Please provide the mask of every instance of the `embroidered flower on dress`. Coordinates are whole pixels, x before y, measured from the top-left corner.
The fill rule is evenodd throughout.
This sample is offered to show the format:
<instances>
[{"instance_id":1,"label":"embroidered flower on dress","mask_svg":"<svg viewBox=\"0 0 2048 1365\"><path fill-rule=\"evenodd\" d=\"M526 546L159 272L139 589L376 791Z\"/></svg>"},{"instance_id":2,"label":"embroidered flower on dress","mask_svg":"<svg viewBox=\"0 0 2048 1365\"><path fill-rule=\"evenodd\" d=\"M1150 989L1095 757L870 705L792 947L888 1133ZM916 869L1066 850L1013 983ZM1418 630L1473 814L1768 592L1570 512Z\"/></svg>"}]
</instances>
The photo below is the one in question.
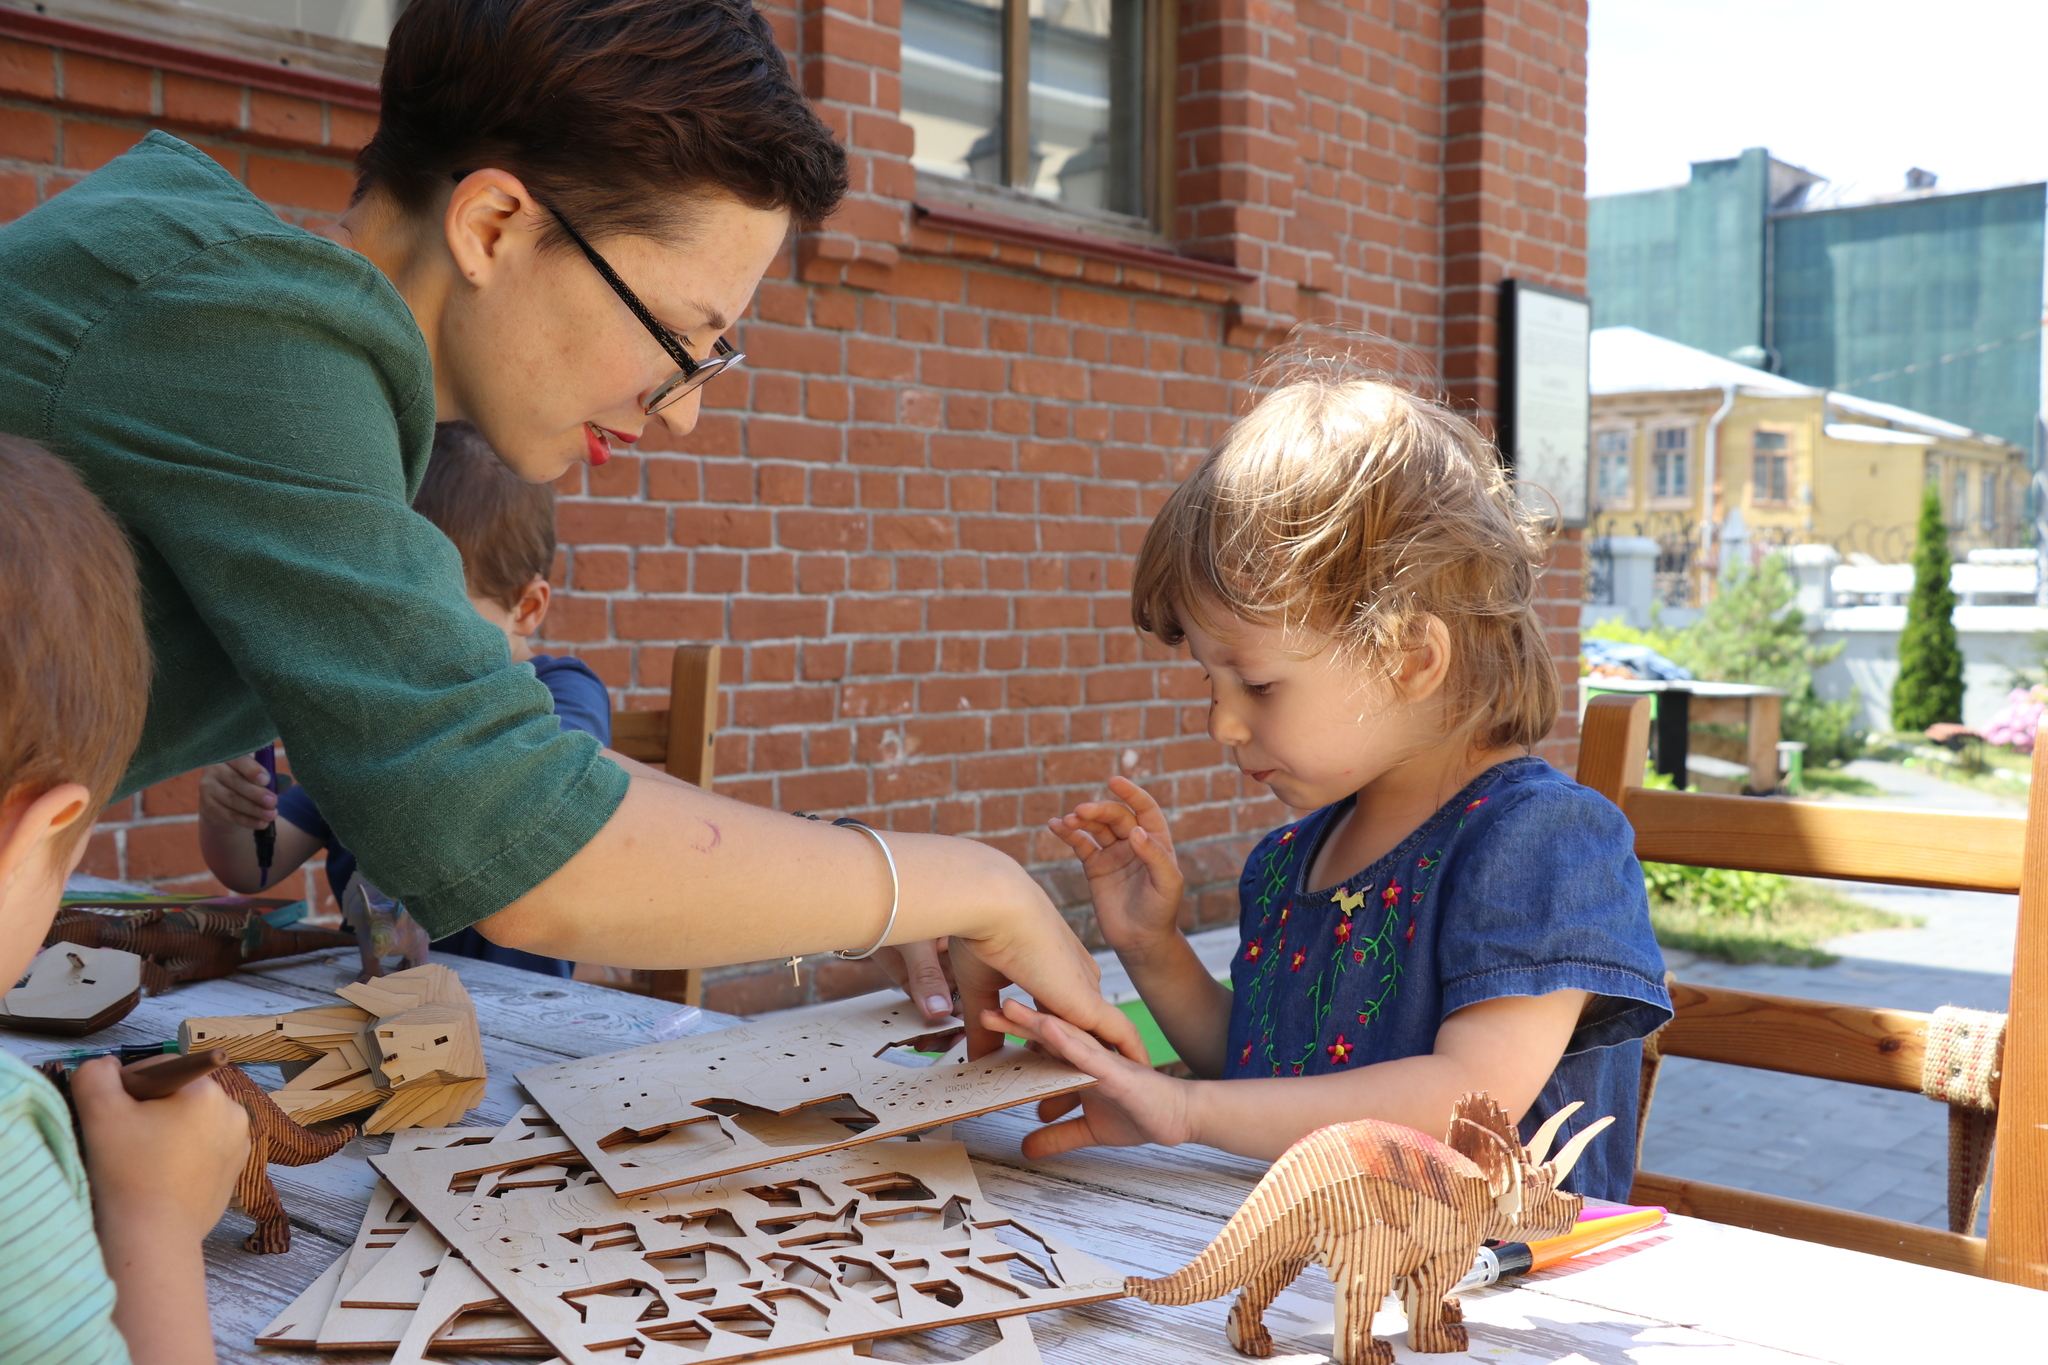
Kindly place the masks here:
<instances>
[{"instance_id":1,"label":"embroidered flower on dress","mask_svg":"<svg viewBox=\"0 0 2048 1365\"><path fill-rule=\"evenodd\" d=\"M1404 935L1404 943L1412 945L1415 936L1416 922L1414 918L1411 918Z\"/></svg>"},{"instance_id":2,"label":"embroidered flower on dress","mask_svg":"<svg viewBox=\"0 0 2048 1365\"><path fill-rule=\"evenodd\" d=\"M1290 963L1290 971L1298 972L1305 963L1305 950L1297 949L1292 956Z\"/></svg>"},{"instance_id":3,"label":"embroidered flower on dress","mask_svg":"<svg viewBox=\"0 0 2048 1365\"><path fill-rule=\"evenodd\" d=\"M1366 955L1364 950L1360 949L1354 949L1352 954L1354 962L1364 962Z\"/></svg>"},{"instance_id":4,"label":"embroidered flower on dress","mask_svg":"<svg viewBox=\"0 0 2048 1365\"><path fill-rule=\"evenodd\" d=\"M1390 909L1395 904L1402 893L1402 887L1396 882L1391 882L1382 893L1383 905Z\"/></svg>"},{"instance_id":5,"label":"embroidered flower on dress","mask_svg":"<svg viewBox=\"0 0 2048 1365\"><path fill-rule=\"evenodd\" d=\"M1355 1049L1354 1045L1350 1045L1341 1033L1335 1041L1324 1049L1333 1065L1343 1065L1347 1064L1351 1054Z\"/></svg>"},{"instance_id":6,"label":"embroidered flower on dress","mask_svg":"<svg viewBox=\"0 0 2048 1365\"><path fill-rule=\"evenodd\" d=\"M1340 944L1348 942L1351 936L1352 928L1352 922L1348 917L1338 923L1334 932L1335 941Z\"/></svg>"},{"instance_id":7,"label":"embroidered flower on dress","mask_svg":"<svg viewBox=\"0 0 2048 1365\"><path fill-rule=\"evenodd\" d=\"M1255 937L1246 945L1245 954L1245 960L1249 962L1258 962L1263 951L1262 938Z\"/></svg>"},{"instance_id":8,"label":"embroidered flower on dress","mask_svg":"<svg viewBox=\"0 0 2048 1365\"><path fill-rule=\"evenodd\" d=\"M1247 1042L1242 1050L1240 1060L1240 1066L1244 1066L1248 1064L1253 1048L1253 1043Z\"/></svg>"}]
</instances>

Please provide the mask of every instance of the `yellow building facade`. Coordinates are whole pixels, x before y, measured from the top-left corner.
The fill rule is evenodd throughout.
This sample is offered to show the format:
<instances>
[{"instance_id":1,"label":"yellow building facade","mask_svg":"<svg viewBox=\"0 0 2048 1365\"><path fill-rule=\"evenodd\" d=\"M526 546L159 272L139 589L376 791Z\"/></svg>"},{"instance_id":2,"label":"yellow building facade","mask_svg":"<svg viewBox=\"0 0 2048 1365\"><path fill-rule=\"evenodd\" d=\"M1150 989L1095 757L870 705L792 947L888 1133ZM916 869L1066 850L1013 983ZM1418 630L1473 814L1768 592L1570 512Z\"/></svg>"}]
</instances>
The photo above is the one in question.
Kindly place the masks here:
<instances>
[{"instance_id":1,"label":"yellow building facade","mask_svg":"<svg viewBox=\"0 0 2048 1365\"><path fill-rule=\"evenodd\" d=\"M1777 546L1802 543L1830 544L1844 557L1898 564L1909 560L1924 489L1931 481L1940 493L1958 558L1969 549L2031 545L2025 453L2013 445L1919 413L1794 382L1629 328L1608 328L1593 333L1589 537L1645 537L1659 541L1659 595L1670 605L1693 605L1727 553L1748 553L1753 561Z\"/></svg>"}]
</instances>

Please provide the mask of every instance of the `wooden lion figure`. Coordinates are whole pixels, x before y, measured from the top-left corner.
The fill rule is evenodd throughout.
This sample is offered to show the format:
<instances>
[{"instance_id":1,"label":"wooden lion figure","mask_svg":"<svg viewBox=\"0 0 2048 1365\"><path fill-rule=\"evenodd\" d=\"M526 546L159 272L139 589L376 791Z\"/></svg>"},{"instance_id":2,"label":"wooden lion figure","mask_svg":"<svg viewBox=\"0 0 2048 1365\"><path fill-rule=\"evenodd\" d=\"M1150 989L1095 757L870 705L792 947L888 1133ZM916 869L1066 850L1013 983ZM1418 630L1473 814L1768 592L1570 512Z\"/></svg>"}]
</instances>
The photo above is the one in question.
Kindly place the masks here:
<instances>
[{"instance_id":1,"label":"wooden lion figure","mask_svg":"<svg viewBox=\"0 0 2048 1365\"><path fill-rule=\"evenodd\" d=\"M1460 1098L1444 1143L1410 1128L1368 1119L1315 1130L1281 1155L1214 1241L1184 1268L1162 1279L1129 1277L1125 1293L1160 1305L1188 1305L1242 1290L1227 1320L1228 1339L1240 1353L1270 1356L1273 1342L1261 1318L1276 1296L1313 1262L1326 1267L1335 1288L1334 1358L1338 1365L1391 1365L1393 1348L1372 1336L1373 1314L1398 1284L1408 1320L1408 1345L1417 1352L1464 1352L1469 1343L1454 1293L1484 1240L1528 1241L1566 1234L1577 1221L1584 1200L1557 1188L1594 1138L1614 1121L1605 1117L1576 1133L1553 1160L1544 1160L1558 1131L1580 1104L1567 1105L1547 1121L1524 1149L1506 1112L1481 1091Z\"/></svg>"}]
</instances>

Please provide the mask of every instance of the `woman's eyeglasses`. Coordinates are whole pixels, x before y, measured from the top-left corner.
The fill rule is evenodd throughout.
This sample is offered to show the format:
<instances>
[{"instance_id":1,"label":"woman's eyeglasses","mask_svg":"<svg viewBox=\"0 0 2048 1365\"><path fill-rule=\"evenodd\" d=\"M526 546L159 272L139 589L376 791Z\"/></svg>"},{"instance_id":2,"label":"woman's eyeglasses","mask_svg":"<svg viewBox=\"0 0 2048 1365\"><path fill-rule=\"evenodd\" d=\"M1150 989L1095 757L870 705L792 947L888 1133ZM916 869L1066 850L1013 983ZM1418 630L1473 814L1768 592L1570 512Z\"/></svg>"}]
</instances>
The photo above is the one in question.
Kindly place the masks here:
<instances>
[{"instance_id":1,"label":"woman's eyeglasses","mask_svg":"<svg viewBox=\"0 0 2048 1365\"><path fill-rule=\"evenodd\" d=\"M734 350L722 337L714 341L711 356L701 362L690 357L678 339L656 319L607 262L557 209L543 205L594 267L678 367L676 372L653 390L642 409L650 417L704 385L712 377L742 362L745 355Z\"/></svg>"}]
</instances>

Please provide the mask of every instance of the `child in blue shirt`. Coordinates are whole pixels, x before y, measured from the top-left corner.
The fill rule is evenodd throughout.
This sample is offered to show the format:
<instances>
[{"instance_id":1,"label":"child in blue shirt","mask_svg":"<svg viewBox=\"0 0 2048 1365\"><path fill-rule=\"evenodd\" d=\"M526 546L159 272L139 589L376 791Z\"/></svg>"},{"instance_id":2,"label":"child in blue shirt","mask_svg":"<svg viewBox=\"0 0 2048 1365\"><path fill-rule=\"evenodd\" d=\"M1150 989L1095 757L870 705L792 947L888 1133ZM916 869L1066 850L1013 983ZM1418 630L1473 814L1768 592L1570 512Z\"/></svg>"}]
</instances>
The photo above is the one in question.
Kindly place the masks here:
<instances>
[{"instance_id":1,"label":"child in blue shirt","mask_svg":"<svg viewBox=\"0 0 2048 1365\"><path fill-rule=\"evenodd\" d=\"M534 653L530 642L546 616L552 594L548 578L556 547L554 494L548 485L527 483L509 470L470 423L456 421L438 426L430 465L413 507L445 533L461 553L471 606L504 631L514 664L528 663L553 696L556 714L564 728L587 731L605 746L610 744L610 703L606 687L582 660ZM253 757L202 769L199 814L202 853L210 870L231 890L251 893L278 884L324 848L328 882L338 900L356 869L356 859L323 818L311 793L302 785L291 786L281 797L272 796ZM574 964L493 944L471 927L433 943L435 952L484 959L560 977L570 977ZM261 876L251 831L275 819L276 843L268 881Z\"/></svg>"},{"instance_id":2,"label":"child in blue shirt","mask_svg":"<svg viewBox=\"0 0 2048 1365\"><path fill-rule=\"evenodd\" d=\"M201 1079L169 1097L140 1103L126 1095L111 1057L85 1062L70 1077L84 1151L64 1102L49 1082L9 1053L0 1054L0 1356L9 1365L201 1365L214 1360L202 1243L224 1211L248 1153L248 1116L211 1078ZM142 731L149 690L150 659L131 548L118 526L65 463L28 441L0 438L0 734L0 994L20 978L41 947L99 810L115 788Z\"/></svg>"},{"instance_id":3,"label":"child in blue shirt","mask_svg":"<svg viewBox=\"0 0 2048 1365\"><path fill-rule=\"evenodd\" d=\"M1567 1187L1616 1202L1629 1196L1642 1038L1671 1015L1630 827L1616 807L1530 754L1558 716L1560 683L1536 599L1544 555L1484 438L1446 408L1321 362L1276 387L1170 497L1148 532L1136 568L1132 600L1138 628L1168 644L1186 643L1210 682L1209 730L1246 774L1302 816L1257 843L1240 878L1240 942L1228 988L1211 978L1178 928L1184 885L1160 805L1132 781L1111 779L1112 801L1087 802L1050 826L1081 858L1102 932L1195 1080L1171 1078L1115 1054L1059 1020L1011 1003L1004 1024L1100 1079L1098 1087L1044 1109L1048 1120L1080 1103L1083 1113L1030 1135L1031 1157L1088 1145L1194 1141L1268 1159L1328 1123L1374 1117L1440 1135L1463 1091L1487 1090L1520 1122L1524 1138L1568 1102L1583 1101L1567 1132L1608 1114L1618 1121L1585 1151Z\"/></svg>"}]
</instances>

